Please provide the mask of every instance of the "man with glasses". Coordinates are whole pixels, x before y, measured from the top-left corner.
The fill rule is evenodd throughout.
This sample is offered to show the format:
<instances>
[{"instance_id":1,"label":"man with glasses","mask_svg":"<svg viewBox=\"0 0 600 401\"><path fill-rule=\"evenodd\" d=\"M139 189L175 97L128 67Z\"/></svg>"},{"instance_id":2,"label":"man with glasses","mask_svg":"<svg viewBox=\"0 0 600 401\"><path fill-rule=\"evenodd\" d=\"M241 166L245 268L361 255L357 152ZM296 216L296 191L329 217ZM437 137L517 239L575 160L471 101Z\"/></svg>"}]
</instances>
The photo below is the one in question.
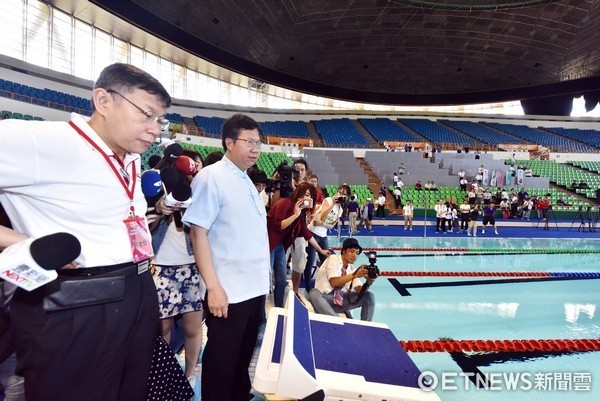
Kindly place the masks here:
<instances>
[{"instance_id":1,"label":"man with glasses","mask_svg":"<svg viewBox=\"0 0 600 401\"><path fill-rule=\"evenodd\" d=\"M102 71L92 91L92 117L88 120L74 112L68 122L6 120L0 123L0 199L14 227L0 229L0 249L29 237L39 237L58 232L72 233L81 242L81 254L73 263L58 271L59 279L33 291L17 290L11 304L12 322L16 340L17 372L25 377L26 400L55 400L68 401L91 400L146 400L149 371L158 328L158 305L155 287L148 268L148 260L153 256L145 216L147 205L140 184L140 153L144 153L169 123L163 116L172 101L164 87L152 76L131 65L114 63ZM52 306L50 299L62 299L64 304ZM70 293L62 288L67 285L76 289Z\"/></svg>"},{"instance_id":2,"label":"man with glasses","mask_svg":"<svg viewBox=\"0 0 600 401\"><path fill-rule=\"evenodd\" d=\"M335 316L339 313L345 313L356 308L361 308L361 320L372 321L375 307L375 295L369 291L361 291L363 285L359 278L368 278L369 274L366 263L355 269L353 265L363 250L355 238L348 238L343 243L341 254L334 254L328 257L318 271L315 286L309 293L310 300L317 313Z\"/></svg>"},{"instance_id":3,"label":"man with glasses","mask_svg":"<svg viewBox=\"0 0 600 401\"><path fill-rule=\"evenodd\" d=\"M248 371L257 338L259 326L264 313L264 299L269 290L270 255L266 216L266 210L257 190L246 171L257 162L261 152L261 132L259 124L248 116L236 114L225 121L222 127L222 143L225 154L221 161L202 169L192 181L193 201L182 219L189 226L196 262L206 286L206 294L202 294L208 330L208 340L203 353L202 384L202 399L206 401L236 401L249 399L251 384Z\"/></svg>"}]
</instances>

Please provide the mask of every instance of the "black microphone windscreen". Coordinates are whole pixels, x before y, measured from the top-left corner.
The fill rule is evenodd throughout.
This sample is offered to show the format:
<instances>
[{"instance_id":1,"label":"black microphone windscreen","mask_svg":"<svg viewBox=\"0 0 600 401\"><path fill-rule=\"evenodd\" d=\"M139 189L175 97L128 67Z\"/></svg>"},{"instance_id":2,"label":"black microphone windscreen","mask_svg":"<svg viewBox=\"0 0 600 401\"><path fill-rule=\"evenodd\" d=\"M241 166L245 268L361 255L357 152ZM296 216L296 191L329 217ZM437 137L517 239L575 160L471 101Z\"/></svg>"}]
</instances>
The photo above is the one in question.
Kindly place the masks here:
<instances>
[{"instance_id":1,"label":"black microphone windscreen","mask_svg":"<svg viewBox=\"0 0 600 401\"><path fill-rule=\"evenodd\" d=\"M160 173L161 180L167 191L167 192L171 192L173 188L180 180L180 173L176 169L171 167L168 167L161 170Z\"/></svg>"},{"instance_id":2,"label":"black microphone windscreen","mask_svg":"<svg viewBox=\"0 0 600 401\"><path fill-rule=\"evenodd\" d=\"M163 153L163 157L172 161L176 160L177 158L183 154L183 150L182 146L176 143L174 143L165 148L165 149Z\"/></svg>"},{"instance_id":3,"label":"black microphone windscreen","mask_svg":"<svg viewBox=\"0 0 600 401\"><path fill-rule=\"evenodd\" d=\"M30 246L30 253L34 261L41 267L46 270L56 270L74 261L81 254L81 245L78 239L70 233L60 232L38 238L33 241Z\"/></svg>"},{"instance_id":4,"label":"black microphone windscreen","mask_svg":"<svg viewBox=\"0 0 600 401\"><path fill-rule=\"evenodd\" d=\"M153 167L157 169L161 169L166 166L171 167L174 162L181 156L183 152L183 148L178 143L173 143L164 149L163 156L160 161Z\"/></svg>"},{"instance_id":5,"label":"black microphone windscreen","mask_svg":"<svg viewBox=\"0 0 600 401\"><path fill-rule=\"evenodd\" d=\"M153 168L160 162L161 158L159 155L153 155L151 156L150 156L147 162L149 167L152 169Z\"/></svg>"},{"instance_id":6,"label":"black microphone windscreen","mask_svg":"<svg viewBox=\"0 0 600 401\"><path fill-rule=\"evenodd\" d=\"M175 187L171 193L172 197L176 200L182 202L186 201L190 198L192 194L191 187L188 185L179 185Z\"/></svg>"}]
</instances>

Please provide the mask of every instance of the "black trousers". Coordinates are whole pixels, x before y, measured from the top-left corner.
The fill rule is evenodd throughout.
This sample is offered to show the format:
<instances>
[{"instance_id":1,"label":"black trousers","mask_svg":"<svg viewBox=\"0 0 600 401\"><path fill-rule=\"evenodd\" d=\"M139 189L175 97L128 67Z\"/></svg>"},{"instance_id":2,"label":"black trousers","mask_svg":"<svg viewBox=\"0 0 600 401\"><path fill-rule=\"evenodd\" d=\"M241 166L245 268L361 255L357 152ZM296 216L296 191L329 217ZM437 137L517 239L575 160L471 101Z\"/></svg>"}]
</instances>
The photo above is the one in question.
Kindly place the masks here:
<instances>
[{"instance_id":1,"label":"black trousers","mask_svg":"<svg viewBox=\"0 0 600 401\"><path fill-rule=\"evenodd\" d=\"M127 277L124 300L99 305L80 307L62 311L45 312L42 307L44 288L30 292L18 289L11 303L11 316L16 339L17 373L25 377L25 393L27 401L145 401L147 396L148 379L154 346L158 329L158 301L157 292L151 275L149 271L140 275L134 274Z\"/></svg>"},{"instance_id":2,"label":"black trousers","mask_svg":"<svg viewBox=\"0 0 600 401\"><path fill-rule=\"evenodd\" d=\"M216 317L210 313L205 303L205 311L208 339L203 353L202 364L202 401L248 401L251 385L248 369L250 364L256 343L260 323L264 313L264 295L238 303L228 305L228 318Z\"/></svg>"},{"instance_id":3,"label":"black trousers","mask_svg":"<svg viewBox=\"0 0 600 401\"><path fill-rule=\"evenodd\" d=\"M446 219L444 218L437 217L436 220L436 232L439 232L441 228L441 231L446 232Z\"/></svg>"}]
</instances>

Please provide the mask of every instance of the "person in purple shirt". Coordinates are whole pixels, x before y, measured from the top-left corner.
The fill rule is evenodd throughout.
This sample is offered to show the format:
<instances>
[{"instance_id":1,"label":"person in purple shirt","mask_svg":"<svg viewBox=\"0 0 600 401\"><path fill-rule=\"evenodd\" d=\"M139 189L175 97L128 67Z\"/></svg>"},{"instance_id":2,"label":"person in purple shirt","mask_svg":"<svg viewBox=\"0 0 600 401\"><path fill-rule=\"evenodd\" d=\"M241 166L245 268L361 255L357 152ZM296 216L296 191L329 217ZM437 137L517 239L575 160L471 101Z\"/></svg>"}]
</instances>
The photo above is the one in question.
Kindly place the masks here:
<instances>
[{"instance_id":1,"label":"person in purple shirt","mask_svg":"<svg viewBox=\"0 0 600 401\"><path fill-rule=\"evenodd\" d=\"M482 235L483 233L484 235L486 225L491 224L494 229L496 235L498 235L498 232L496 227L494 215L497 209L494 203L490 204L485 206L483 210Z\"/></svg>"}]
</instances>

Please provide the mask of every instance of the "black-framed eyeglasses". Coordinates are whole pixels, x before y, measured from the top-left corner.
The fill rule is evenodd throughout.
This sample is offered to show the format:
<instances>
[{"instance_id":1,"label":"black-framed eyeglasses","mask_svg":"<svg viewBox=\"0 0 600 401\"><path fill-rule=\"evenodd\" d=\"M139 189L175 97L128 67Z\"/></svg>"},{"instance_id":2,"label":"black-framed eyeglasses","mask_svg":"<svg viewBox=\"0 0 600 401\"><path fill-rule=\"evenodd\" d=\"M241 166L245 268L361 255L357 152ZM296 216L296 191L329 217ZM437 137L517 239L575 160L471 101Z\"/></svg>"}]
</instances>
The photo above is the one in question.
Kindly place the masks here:
<instances>
[{"instance_id":1,"label":"black-framed eyeglasses","mask_svg":"<svg viewBox=\"0 0 600 401\"><path fill-rule=\"evenodd\" d=\"M117 91L112 89L108 89L107 92L116 94L118 95L139 110L146 118L146 123L157 123L161 127L161 131L167 129L170 123L169 120L159 116L155 113L150 111L146 111L139 106Z\"/></svg>"},{"instance_id":2,"label":"black-framed eyeglasses","mask_svg":"<svg viewBox=\"0 0 600 401\"><path fill-rule=\"evenodd\" d=\"M249 148L251 149L255 147L261 148L261 147L263 144L263 142L249 139L239 138L231 138L235 141L237 140L244 141L246 144L247 148Z\"/></svg>"}]
</instances>

